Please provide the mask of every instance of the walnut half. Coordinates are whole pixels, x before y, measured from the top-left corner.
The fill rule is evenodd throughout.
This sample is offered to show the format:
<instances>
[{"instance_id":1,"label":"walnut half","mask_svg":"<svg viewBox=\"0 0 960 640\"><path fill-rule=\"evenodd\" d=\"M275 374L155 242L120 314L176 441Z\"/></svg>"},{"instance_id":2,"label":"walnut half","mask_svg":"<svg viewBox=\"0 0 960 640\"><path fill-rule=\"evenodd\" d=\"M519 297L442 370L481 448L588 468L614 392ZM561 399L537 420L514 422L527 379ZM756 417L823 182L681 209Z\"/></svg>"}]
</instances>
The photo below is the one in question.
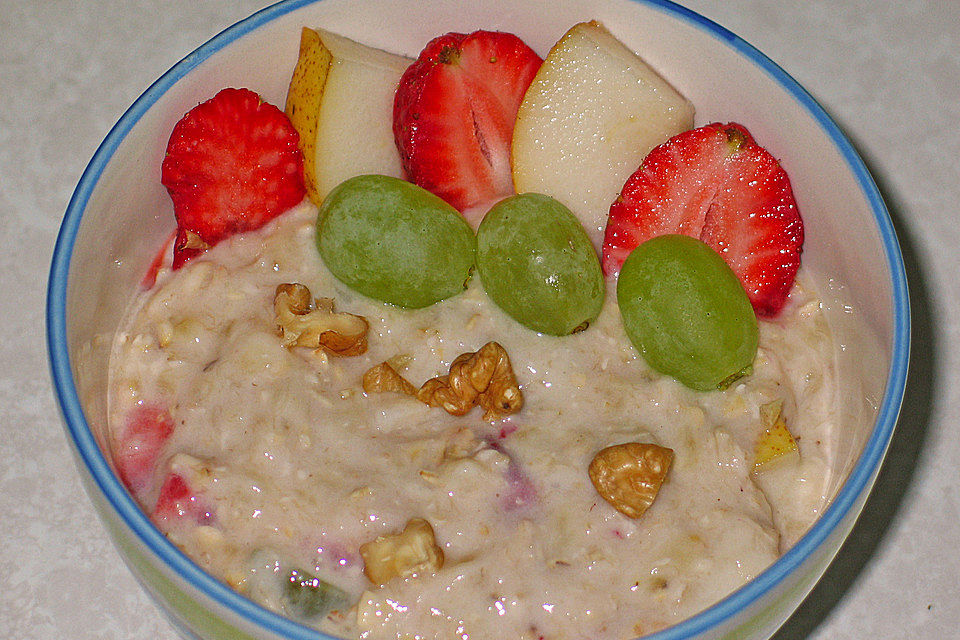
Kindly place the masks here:
<instances>
[{"instance_id":1,"label":"walnut half","mask_svg":"<svg viewBox=\"0 0 960 640\"><path fill-rule=\"evenodd\" d=\"M333 299L321 298L312 303L310 289L299 283L278 284L275 292L274 307L278 333L284 346L291 347L297 346L321 349L335 356L351 356L363 354L367 349L367 338L368 322L361 316L334 311Z\"/></svg>"},{"instance_id":2,"label":"walnut half","mask_svg":"<svg viewBox=\"0 0 960 640\"><path fill-rule=\"evenodd\" d=\"M378 537L374 540L360 546L360 553L364 561L364 573L373 584L381 585L396 577L410 577L438 571L442 567L444 560L443 550L436 544L433 530L429 522L421 518L412 518L406 524L402 532Z\"/></svg>"},{"instance_id":3,"label":"walnut half","mask_svg":"<svg viewBox=\"0 0 960 640\"><path fill-rule=\"evenodd\" d=\"M589 466L588 472L593 485L601 496L619 511L630 518L639 518L652 505L671 466L674 455L671 449L648 443L631 442L607 447L596 454Z\"/></svg>"},{"instance_id":4,"label":"walnut half","mask_svg":"<svg viewBox=\"0 0 960 640\"><path fill-rule=\"evenodd\" d=\"M460 355L452 362L448 374L430 379L417 390L385 361L364 373L363 388L367 393L389 391L415 395L422 402L433 407L439 407L456 416L464 415L477 405L484 409L483 420L493 421L517 412L523 407L523 397L515 377L508 355L502 346L495 342L489 342L476 352L468 352Z\"/></svg>"},{"instance_id":5,"label":"walnut half","mask_svg":"<svg viewBox=\"0 0 960 640\"><path fill-rule=\"evenodd\" d=\"M462 415L478 404L484 409L483 420L495 420L519 411L523 404L523 397L520 391L507 353L498 342L488 342L478 351L461 354L451 363L449 374L428 380L416 394L419 399L430 406L441 407L453 415Z\"/></svg>"}]
</instances>

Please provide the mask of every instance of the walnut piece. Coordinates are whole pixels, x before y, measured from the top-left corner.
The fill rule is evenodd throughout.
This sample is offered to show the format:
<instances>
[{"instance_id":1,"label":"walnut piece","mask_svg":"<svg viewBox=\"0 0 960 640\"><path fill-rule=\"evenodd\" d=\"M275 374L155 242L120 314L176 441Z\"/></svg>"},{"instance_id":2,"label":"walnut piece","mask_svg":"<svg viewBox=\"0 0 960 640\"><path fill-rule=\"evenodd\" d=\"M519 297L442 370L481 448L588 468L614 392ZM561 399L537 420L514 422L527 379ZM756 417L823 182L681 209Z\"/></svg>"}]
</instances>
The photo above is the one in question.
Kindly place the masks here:
<instances>
[{"instance_id":1,"label":"walnut piece","mask_svg":"<svg viewBox=\"0 0 960 640\"><path fill-rule=\"evenodd\" d=\"M328 298L317 299L312 304L310 290L300 283L279 284L275 291L274 307L278 333L284 346L291 347L297 346L321 349L334 356L351 356L363 354L367 349L367 338L368 322L361 316L334 311L333 300Z\"/></svg>"},{"instance_id":2,"label":"walnut piece","mask_svg":"<svg viewBox=\"0 0 960 640\"><path fill-rule=\"evenodd\" d=\"M639 518L652 505L671 466L674 455L671 449L648 443L631 442L611 446L603 449L596 454L589 466L588 472L593 485L601 496L619 511L630 518Z\"/></svg>"},{"instance_id":3,"label":"walnut piece","mask_svg":"<svg viewBox=\"0 0 960 640\"><path fill-rule=\"evenodd\" d=\"M519 411L523 404L523 397L519 388L506 351L497 342L488 342L478 351L461 354L451 364L449 374L428 380L417 392L417 398L430 406L441 407L452 415L462 415L479 404L484 410L483 419L487 421L496 420Z\"/></svg>"},{"instance_id":4,"label":"walnut piece","mask_svg":"<svg viewBox=\"0 0 960 640\"><path fill-rule=\"evenodd\" d=\"M412 518L406 524L402 532L378 537L374 540L360 546L360 553L364 561L364 573L373 584L381 585L396 577L413 577L436 572L442 567L444 560L443 550L436 544L433 528L424 518Z\"/></svg>"},{"instance_id":5,"label":"walnut piece","mask_svg":"<svg viewBox=\"0 0 960 640\"><path fill-rule=\"evenodd\" d=\"M378 392L394 392L414 396L417 392L416 387L404 378L387 362L382 362L365 372L362 379L363 390L368 394Z\"/></svg>"},{"instance_id":6,"label":"walnut piece","mask_svg":"<svg viewBox=\"0 0 960 640\"><path fill-rule=\"evenodd\" d=\"M497 342L489 342L476 352L468 352L460 355L452 362L448 374L428 380L417 390L386 361L368 370L363 377L363 388L368 393L386 391L398 392L416 396L422 402L433 407L439 407L456 416L464 415L477 405L484 409L483 420L494 421L519 411L523 405L523 398L506 351Z\"/></svg>"}]
</instances>

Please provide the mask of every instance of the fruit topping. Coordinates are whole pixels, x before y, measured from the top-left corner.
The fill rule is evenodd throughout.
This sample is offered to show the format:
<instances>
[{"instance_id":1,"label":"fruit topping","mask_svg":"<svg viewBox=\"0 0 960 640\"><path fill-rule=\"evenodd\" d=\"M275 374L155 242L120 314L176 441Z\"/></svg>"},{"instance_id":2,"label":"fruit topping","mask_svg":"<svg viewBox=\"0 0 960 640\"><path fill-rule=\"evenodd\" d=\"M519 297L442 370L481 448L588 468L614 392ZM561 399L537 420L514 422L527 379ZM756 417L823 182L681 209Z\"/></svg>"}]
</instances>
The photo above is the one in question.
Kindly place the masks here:
<instances>
[{"instance_id":1,"label":"fruit topping","mask_svg":"<svg viewBox=\"0 0 960 640\"><path fill-rule=\"evenodd\" d=\"M285 283L277 286L274 299L275 319L278 333L284 346L320 349L333 356L350 356L366 353L368 324L364 317L344 312L335 312L333 298L323 298L312 300L309 288L299 283Z\"/></svg>"},{"instance_id":2,"label":"fruit topping","mask_svg":"<svg viewBox=\"0 0 960 640\"><path fill-rule=\"evenodd\" d=\"M336 187L323 202L318 214L316 239L320 254L330 271L345 284L367 296L402 307L417 308L429 305L463 291L473 268L477 241L473 231L458 212L438 197L411 183L387 176L366 175L349 179Z\"/></svg>"},{"instance_id":3,"label":"fruit topping","mask_svg":"<svg viewBox=\"0 0 960 640\"><path fill-rule=\"evenodd\" d=\"M305 185L310 198L318 207L331 189L345 179L362 174L375 173L402 177L402 169L392 130L392 114L394 97L400 77L413 60L367 46L328 31L302 28L297 64L291 79L284 110L299 134L303 156Z\"/></svg>"},{"instance_id":4,"label":"fruit topping","mask_svg":"<svg viewBox=\"0 0 960 640\"><path fill-rule=\"evenodd\" d=\"M635 173L628 179L619 196L610 208L603 249L603 267L606 274L616 274L633 249L649 238L664 234L682 234L698 238L714 249L734 271L747 293L757 315L764 317L776 316L785 304L799 266L804 234L803 226L786 172L772 155L756 143L748 131L740 125L715 123L679 134L649 153Z\"/></svg>"},{"instance_id":5,"label":"fruit topping","mask_svg":"<svg viewBox=\"0 0 960 640\"><path fill-rule=\"evenodd\" d=\"M631 341L652 368L673 377L692 389L706 391L724 388L750 371L758 349L758 329L756 317L745 292L733 272L717 253L701 241L684 235L668 234L647 240L632 252L623 265L617 285L617 298L625 330Z\"/></svg>"},{"instance_id":6,"label":"fruit topping","mask_svg":"<svg viewBox=\"0 0 960 640\"><path fill-rule=\"evenodd\" d=\"M631 518L640 518L654 502L673 462L674 454L671 449L648 443L630 442L606 447L596 454L588 468L588 474L596 490L606 501L623 514Z\"/></svg>"},{"instance_id":7,"label":"fruit topping","mask_svg":"<svg viewBox=\"0 0 960 640\"><path fill-rule=\"evenodd\" d=\"M694 107L652 68L597 21L575 24L550 51L519 106L512 144L512 171L516 193L535 192L550 195L566 205L581 221L599 253L610 204L616 197L624 182L649 151L669 138L693 126Z\"/></svg>"},{"instance_id":8,"label":"fruit topping","mask_svg":"<svg viewBox=\"0 0 960 640\"><path fill-rule=\"evenodd\" d=\"M178 226L174 249L173 268L178 268L188 260L233 234L257 229L304 198L302 155L298 147L298 135L284 113L249 90L228 88L188 112L173 129L162 165L162 182L170 194Z\"/></svg>"},{"instance_id":9,"label":"fruit topping","mask_svg":"<svg viewBox=\"0 0 960 640\"><path fill-rule=\"evenodd\" d=\"M598 315L604 300L605 286L597 254L578 219L563 205L548 196L529 193L510 197L497 203L485 216L478 229L477 268L485 290L492 300L511 317L532 330L556 336L563 336L585 329Z\"/></svg>"},{"instance_id":10,"label":"fruit topping","mask_svg":"<svg viewBox=\"0 0 960 640\"><path fill-rule=\"evenodd\" d=\"M542 63L541 58L515 35L481 30L469 34L449 33L430 41L400 80L394 103L393 130L405 172L410 180L441 197L461 212L513 192L510 163L510 148L517 111L526 89Z\"/></svg>"}]
</instances>

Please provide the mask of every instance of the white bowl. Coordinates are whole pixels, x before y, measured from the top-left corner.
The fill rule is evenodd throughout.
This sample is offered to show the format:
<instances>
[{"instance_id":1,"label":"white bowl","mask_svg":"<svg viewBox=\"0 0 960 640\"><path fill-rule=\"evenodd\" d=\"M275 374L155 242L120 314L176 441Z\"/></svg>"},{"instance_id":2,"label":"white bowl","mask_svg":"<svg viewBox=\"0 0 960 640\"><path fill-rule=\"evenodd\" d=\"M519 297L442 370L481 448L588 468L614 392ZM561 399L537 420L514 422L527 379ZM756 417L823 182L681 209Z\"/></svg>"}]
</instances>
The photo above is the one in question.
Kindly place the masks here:
<instances>
[{"instance_id":1,"label":"white bowl","mask_svg":"<svg viewBox=\"0 0 960 640\"><path fill-rule=\"evenodd\" d=\"M187 638L318 638L317 633L256 606L198 568L153 526L120 484L105 455L107 363L111 341L125 307L161 243L169 237L174 225L170 201L159 180L159 169L170 130L183 113L225 86L248 86L273 104L283 104L303 25L322 26L385 49L415 56L430 38L442 32L498 29L516 32L543 55L574 22L596 18L655 67L697 106L697 124L718 120L743 122L787 166L807 229L803 263L825 278L818 283L843 352L841 365L848 379L863 382L862 391L851 384L854 412L868 428L848 431L837 445L842 467L833 502L805 536L762 574L710 609L648 638L656 640L702 638L768 638L796 608L822 574L851 529L870 491L893 431L904 390L909 350L909 313L904 268L892 224L871 177L853 147L815 101L782 70L740 38L695 13L666 1L591 0L542 0L507 4L491 0L429 2L429 19L419 0L289 0L257 13L213 38L166 73L131 106L105 139L85 171L66 212L54 254L48 290L48 345L56 391L86 489L128 565ZM840 300L848 301L876 335L875 343L851 328Z\"/></svg>"}]
</instances>

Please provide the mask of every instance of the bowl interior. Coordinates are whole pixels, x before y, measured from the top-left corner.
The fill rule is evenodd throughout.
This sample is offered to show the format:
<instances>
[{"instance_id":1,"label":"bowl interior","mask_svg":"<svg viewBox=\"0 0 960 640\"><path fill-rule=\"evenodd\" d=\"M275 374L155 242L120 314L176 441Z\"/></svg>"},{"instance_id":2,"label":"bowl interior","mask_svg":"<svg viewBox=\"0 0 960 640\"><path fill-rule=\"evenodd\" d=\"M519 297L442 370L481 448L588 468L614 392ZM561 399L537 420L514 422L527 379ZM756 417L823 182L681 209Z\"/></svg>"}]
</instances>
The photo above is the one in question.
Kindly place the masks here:
<instances>
[{"instance_id":1,"label":"bowl interior","mask_svg":"<svg viewBox=\"0 0 960 640\"><path fill-rule=\"evenodd\" d=\"M127 112L102 145L84 175L67 212L55 254L49 293L50 350L55 382L67 424L86 467L122 518L162 556L182 567L190 564L152 528L111 474L104 450L108 358L111 341L125 308L153 258L174 229L172 206L160 182L160 166L169 132L183 113L225 86L248 86L269 101L282 106L297 54L300 26L321 26L384 49L415 56L427 40L441 32L498 29L516 32L542 55L575 22L596 18L649 62L697 106L696 122L737 121L747 125L756 138L782 161L790 175L806 229L804 267L813 272L833 325L846 385L837 392L854 427L843 432L835 452L841 471L832 489L841 491L832 509L846 509L868 488L889 440L903 391L907 353L907 300L900 256L890 221L870 177L851 146L815 102L782 71L740 39L691 12L665 2L544 0L511 4L483 0L466 5L456 0L431 1L428 21L422 3L411 0L325 0L317 3L287 2L267 9L221 34L167 73ZM239 598L194 568L194 578L202 588L231 604ZM804 539L808 547L821 543L842 513L817 525ZM726 605L728 610L760 595L748 586ZM873 336L854 329L850 309L870 326ZM782 559L770 571L779 576L794 566ZM729 615L716 607L697 617Z\"/></svg>"}]
</instances>

